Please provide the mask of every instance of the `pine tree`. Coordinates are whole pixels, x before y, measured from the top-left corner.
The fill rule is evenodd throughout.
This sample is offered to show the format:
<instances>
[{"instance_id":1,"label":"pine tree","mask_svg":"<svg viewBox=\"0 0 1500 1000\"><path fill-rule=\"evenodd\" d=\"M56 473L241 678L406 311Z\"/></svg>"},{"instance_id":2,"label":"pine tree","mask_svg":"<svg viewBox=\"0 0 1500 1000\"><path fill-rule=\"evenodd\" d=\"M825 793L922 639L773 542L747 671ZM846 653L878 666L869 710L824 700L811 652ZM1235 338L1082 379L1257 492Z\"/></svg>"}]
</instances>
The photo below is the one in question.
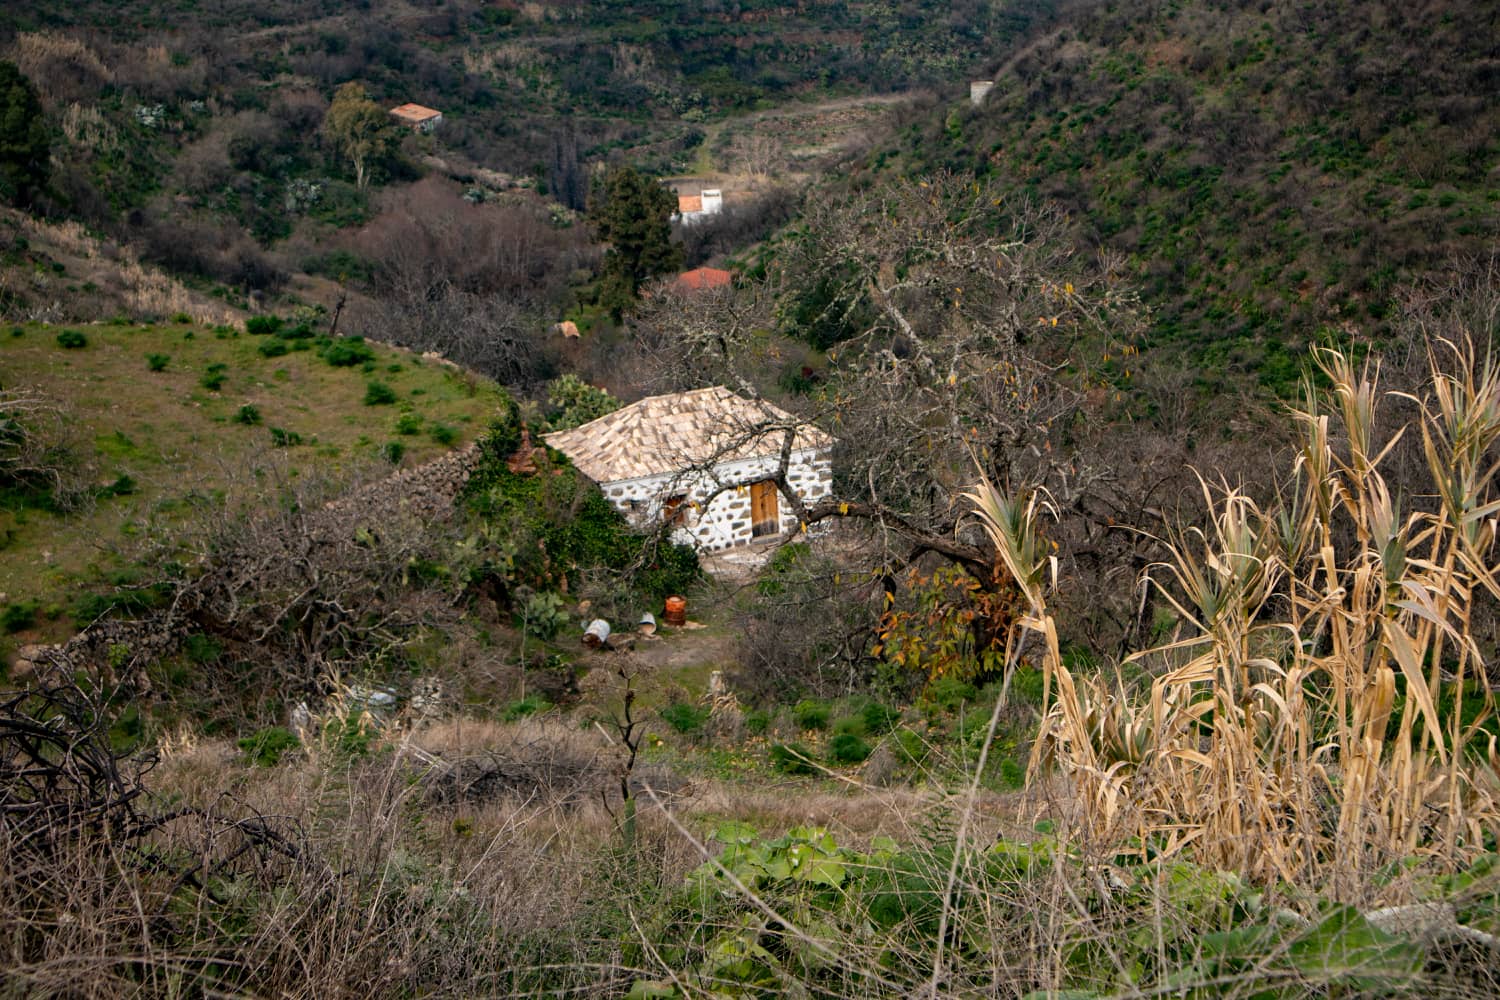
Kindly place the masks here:
<instances>
[{"instance_id":1,"label":"pine tree","mask_svg":"<svg viewBox=\"0 0 1500 1000\"><path fill-rule=\"evenodd\" d=\"M683 261L682 245L671 240L670 218L677 204L672 193L653 179L627 166L610 170L591 198L590 217L600 239L609 244L604 263L600 300L617 317L637 298L640 286L650 278L675 271Z\"/></svg>"},{"instance_id":2,"label":"pine tree","mask_svg":"<svg viewBox=\"0 0 1500 1000\"><path fill-rule=\"evenodd\" d=\"M50 143L40 100L33 85L12 62L0 62L0 197L13 204L27 206L46 184L50 171Z\"/></svg>"}]
</instances>

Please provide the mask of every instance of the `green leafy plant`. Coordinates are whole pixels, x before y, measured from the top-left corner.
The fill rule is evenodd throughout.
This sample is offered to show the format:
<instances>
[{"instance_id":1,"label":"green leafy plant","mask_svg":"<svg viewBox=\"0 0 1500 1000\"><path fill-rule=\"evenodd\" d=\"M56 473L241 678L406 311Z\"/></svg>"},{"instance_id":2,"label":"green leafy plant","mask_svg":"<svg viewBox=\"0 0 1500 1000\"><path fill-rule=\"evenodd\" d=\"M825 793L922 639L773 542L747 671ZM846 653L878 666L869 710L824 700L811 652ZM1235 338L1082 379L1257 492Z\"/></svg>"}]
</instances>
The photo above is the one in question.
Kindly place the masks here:
<instances>
[{"instance_id":1,"label":"green leafy plant","mask_svg":"<svg viewBox=\"0 0 1500 1000\"><path fill-rule=\"evenodd\" d=\"M165 370L170 360L170 355L161 353L148 353L145 357L148 370L152 372L160 372Z\"/></svg>"},{"instance_id":2,"label":"green leafy plant","mask_svg":"<svg viewBox=\"0 0 1500 1000\"><path fill-rule=\"evenodd\" d=\"M546 698L539 694L533 693L524 698L511 702L505 706L501 713L503 719L507 722L514 722L526 717L545 711L551 707Z\"/></svg>"},{"instance_id":3,"label":"green leafy plant","mask_svg":"<svg viewBox=\"0 0 1500 1000\"><path fill-rule=\"evenodd\" d=\"M303 440L300 434L294 431L290 431L277 427L268 429L273 447L292 447L301 445Z\"/></svg>"},{"instance_id":4,"label":"green leafy plant","mask_svg":"<svg viewBox=\"0 0 1500 1000\"><path fill-rule=\"evenodd\" d=\"M683 735L695 735L702 732L703 728L709 717L709 710L703 706L679 701L675 701L660 709L658 714L673 730Z\"/></svg>"},{"instance_id":5,"label":"green leafy plant","mask_svg":"<svg viewBox=\"0 0 1500 1000\"><path fill-rule=\"evenodd\" d=\"M0 628L7 633L14 633L30 628L35 624L38 610L38 603L34 601L23 601L7 604L3 612L0 612Z\"/></svg>"},{"instance_id":6,"label":"green leafy plant","mask_svg":"<svg viewBox=\"0 0 1500 1000\"><path fill-rule=\"evenodd\" d=\"M517 623L528 635L545 641L554 638L569 620L562 597L552 591L528 594L516 610Z\"/></svg>"},{"instance_id":7,"label":"green leafy plant","mask_svg":"<svg viewBox=\"0 0 1500 1000\"><path fill-rule=\"evenodd\" d=\"M843 732L832 735L828 747L828 758L833 764L846 765L861 763L871 755L872 748L861 736L853 732Z\"/></svg>"},{"instance_id":8,"label":"green leafy plant","mask_svg":"<svg viewBox=\"0 0 1500 1000\"><path fill-rule=\"evenodd\" d=\"M392 440L383 444L380 451L382 459L393 465L397 465L402 461L406 449L403 442Z\"/></svg>"},{"instance_id":9,"label":"green leafy plant","mask_svg":"<svg viewBox=\"0 0 1500 1000\"><path fill-rule=\"evenodd\" d=\"M831 713L831 709L826 703L809 699L804 699L792 707L792 715L798 727L803 730L821 730L827 728Z\"/></svg>"},{"instance_id":10,"label":"green leafy plant","mask_svg":"<svg viewBox=\"0 0 1500 1000\"><path fill-rule=\"evenodd\" d=\"M395 403L397 398L395 391L383 382L372 380L367 383L363 403L368 406L387 405Z\"/></svg>"},{"instance_id":11,"label":"green leafy plant","mask_svg":"<svg viewBox=\"0 0 1500 1000\"><path fill-rule=\"evenodd\" d=\"M284 754L301 748L301 741L290 730L280 726L272 726L260 730L251 735L240 739L237 744L250 763L263 767L274 767L279 763Z\"/></svg>"},{"instance_id":12,"label":"green leafy plant","mask_svg":"<svg viewBox=\"0 0 1500 1000\"><path fill-rule=\"evenodd\" d=\"M399 415L395 423L395 432L401 435L414 435L420 432L423 421L422 416L415 412L406 412Z\"/></svg>"},{"instance_id":13,"label":"green leafy plant","mask_svg":"<svg viewBox=\"0 0 1500 1000\"><path fill-rule=\"evenodd\" d=\"M239 407L234 418L235 422L249 426L259 425L262 421L262 415L258 407L253 404L244 404Z\"/></svg>"},{"instance_id":14,"label":"green leafy plant","mask_svg":"<svg viewBox=\"0 0 1500 1000\"><path fill-rule=\"evenodd\" d=\"M247 319L245 323L246 332L252 335L273 335L280 331L284 322L280 317L268 315L254 316Z\"/></svg>"},{"instance_id":15,"label":"green leafy plant","mask_svg":"<svg viewBox=\"0 0 1500 1000\"><path fill-rule=\"evenodd\" d=\"M227 365L223 363L210 363L199 381L200 386L209 391L217 392L221 390L227 378Z\"/></svg>"},{"instance_id":16,"label":"green leafy plant","mask_svg":"<svg viewBox=\"0 0 1500 1000\"><path fill-rule=\"evenodd\" d=\"M375 361L375 352L361 337L339 337L331 341L321 350L320 355L327 364L334 367L355 367Z\"/></svg>"},{"instance_id":17,"label":"green leafy plant","mask_svg":"<svg viewBox=\"0 0 1500 1000\"><path fill-rule=\"evenodd\" d=\"M56 334L56 341L59 346L65 349L80 349L87 346L87 337L83 332L72 329L66 329Z\"/></svg>"},{"instance_id":18,"label":"green leafy plant","mask_svg":"<svg viewBox=\"0 0 1500 1000\"><path fill-rule=\"evenodd\" d=\"M798 742L772 744L768 751L770 763L777 770L790 775L810 775L818 772L814 756L806 746Z\"/></svg>"}]
</instances>

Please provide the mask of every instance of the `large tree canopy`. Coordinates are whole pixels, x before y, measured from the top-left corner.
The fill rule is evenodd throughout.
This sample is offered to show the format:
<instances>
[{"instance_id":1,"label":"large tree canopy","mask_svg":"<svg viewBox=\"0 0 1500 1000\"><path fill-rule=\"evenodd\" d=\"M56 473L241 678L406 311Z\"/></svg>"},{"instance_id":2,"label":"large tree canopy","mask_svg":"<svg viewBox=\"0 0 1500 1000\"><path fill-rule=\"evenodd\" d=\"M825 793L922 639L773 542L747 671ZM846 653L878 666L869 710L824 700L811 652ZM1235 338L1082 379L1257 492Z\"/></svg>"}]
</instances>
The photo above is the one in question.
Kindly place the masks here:
<instances>
[{"instance_id":1,"label":"large tree canopy","mask_svg":"<svg viewBox=\"0 0 1500 1000\"><path fill-rule=\"evenodd\" d=\"M27 206L45 185L50 171L50 145L40 100L32 83L10 62L0 62L0 197L14 204Z\"/></svg>"},{"instance_id":2,"label":"large tree canopy","mask_svg":"<svg viewBox=\"0 0 1500 1000\"><path fill-rule=\"evenodd\" d=\"M617 315L636 298L641 285L650 278L674 271L682 264L683 248L671 240L670 218L676 206L672 193L652 178L626 165L610 171L592 194L589 216L600 239L610 245L605 258L601 302Z\"/></svg>"},{"instance_id":3,"label":"large tree canopy","mask_svg":"<svg viewBox=\"0 0 1500 1000\"><path fill-rule=\"evenodd\" d=\"M399 141L399 136L386 111L368 97L363 85L355 82L347 82L338 88L326 114L323 125L324 134L338 153L349 160L355 172L357 186L363 188L368 184L371 168L393 153Z\"/></svg>"}]
</instances>

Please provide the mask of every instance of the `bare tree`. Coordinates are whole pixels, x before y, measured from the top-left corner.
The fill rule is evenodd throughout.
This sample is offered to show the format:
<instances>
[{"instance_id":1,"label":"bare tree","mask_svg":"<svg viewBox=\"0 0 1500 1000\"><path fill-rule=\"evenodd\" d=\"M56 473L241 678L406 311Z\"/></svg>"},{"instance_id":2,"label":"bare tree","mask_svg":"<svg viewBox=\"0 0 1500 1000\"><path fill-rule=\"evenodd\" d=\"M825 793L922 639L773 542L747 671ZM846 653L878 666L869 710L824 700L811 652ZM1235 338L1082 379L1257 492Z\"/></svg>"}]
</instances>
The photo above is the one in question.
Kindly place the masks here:
<instances>
[{"instance_id":1,"label":"bare tree","mask_svg":"<svg viewBox=\"0 0 1500 1000\"><path fill-rule=\"evenodd\" d=\"M39 391L25 388L0 389L0 487L42 490L66 506L82 497L81 485L85 473L70 443L65 408L59 401Z\"/></svg>"}]
</instances>

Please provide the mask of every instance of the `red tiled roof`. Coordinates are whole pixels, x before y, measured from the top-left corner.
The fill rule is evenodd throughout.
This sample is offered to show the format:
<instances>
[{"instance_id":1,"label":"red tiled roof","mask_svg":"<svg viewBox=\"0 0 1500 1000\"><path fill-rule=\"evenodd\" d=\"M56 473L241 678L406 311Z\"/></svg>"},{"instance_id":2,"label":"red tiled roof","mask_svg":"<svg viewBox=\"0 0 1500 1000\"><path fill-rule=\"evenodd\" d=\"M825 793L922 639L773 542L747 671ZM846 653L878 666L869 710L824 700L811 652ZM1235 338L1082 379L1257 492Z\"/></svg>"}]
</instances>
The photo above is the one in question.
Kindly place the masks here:
<instances>
[{"instance_id":1,"label":"red tiled roof","mask_svg":"<svg viewBox=\"0 0 1500 1000\"><path fill-rule=\"evenodd\" d=\"M412 124L417 124L435 117L441 117L441 112L427 107L412 103L406 103L390 110L390 114Z\"/></svg>"},{"instance_id":2,"label":"red tiled roof","mask_svg":"<svg viewBox=\"0 0 1500 1000\"><path fill-rule=\"evenodd\" d=\"M691 212L702 212L702 199L701 195L697 195L687 196L686 195L678 197L678 212L684 215Z\"/></svg>"},{"instance_id":3,"label":"red tiled roof","mask_svg":"<svg viewBox=\"0 0 1500 1000\"><path fill-rule=\"evenodd\" d=\"M695 290L719 288L729 286L732 281L732 273L726 270L707 267L701 267L678 275L675 280L676 287L680 290Z\"/></svg>"}]
</instances>

